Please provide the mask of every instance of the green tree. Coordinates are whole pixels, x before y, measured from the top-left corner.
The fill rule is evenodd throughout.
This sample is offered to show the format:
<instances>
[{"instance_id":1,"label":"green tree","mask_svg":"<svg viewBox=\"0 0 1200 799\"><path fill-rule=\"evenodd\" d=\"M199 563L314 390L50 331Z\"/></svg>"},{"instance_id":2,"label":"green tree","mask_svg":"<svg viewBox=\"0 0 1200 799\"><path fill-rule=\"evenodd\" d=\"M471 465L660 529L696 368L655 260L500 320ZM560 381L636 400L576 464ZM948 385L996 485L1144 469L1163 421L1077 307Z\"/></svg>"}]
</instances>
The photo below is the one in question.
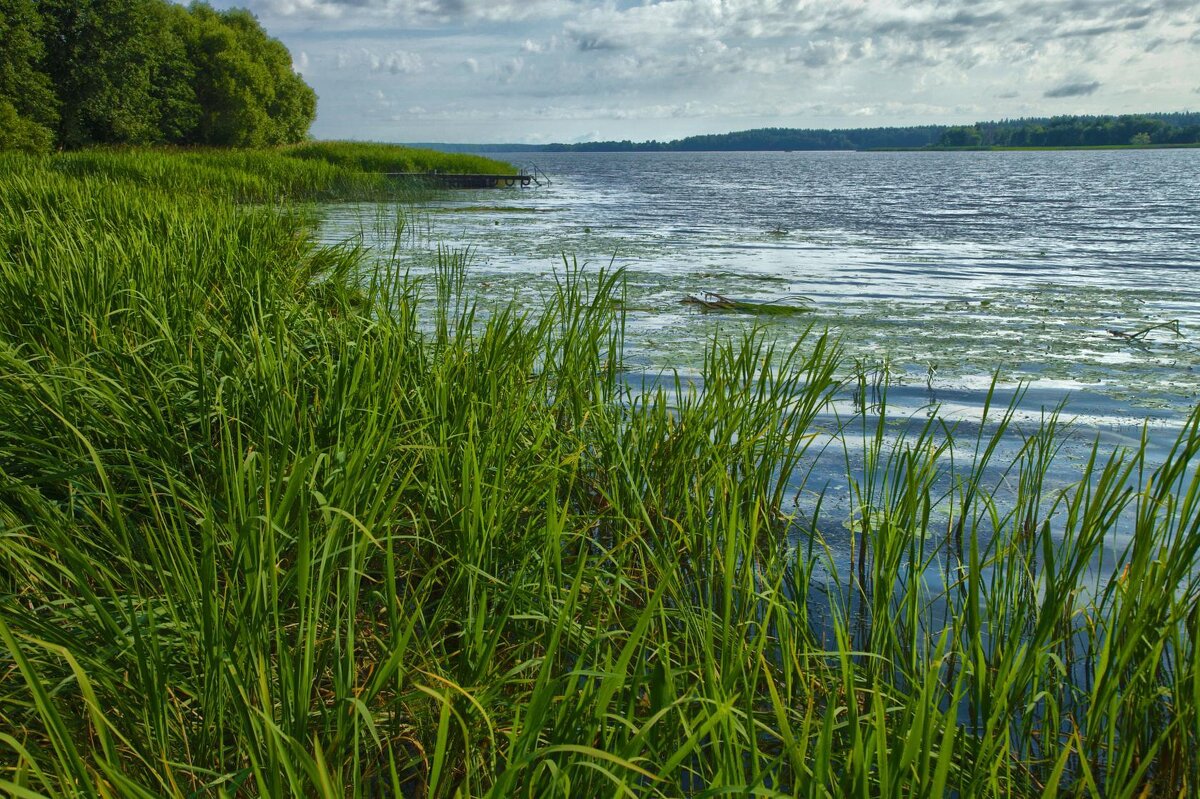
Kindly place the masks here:
<instances>
[{"instance_id":1,"label":"green tree","mask_svg":"<svg viewBox=\"0 0 1200 799\"><path fill-rule=\"evenodd\" d=\"M44 52L41 38L42 18L32 0L0 0L0 149L49 150L53 143L53 131L58 119L58 104L49 78L42 69Z\"/></svg>"},{"instance_id":2,"label":"green tree","mask_svg":"<svg viewBox=\"0 0 1200 799\"><path fill-rule=\"evenodd\" d=\"M159 106L154 83L160 17L155 12L156 0L42 0L41 5L46 18L45 41L50 74L62 104L59 143L70 148L96 143L146 144L161 141Z\"/></svg>"},{"instance_id":3,"label":"green tree","mask_svg":"<svg viewBox=\"0 0 1200 799\"><path fill-rule=\"evenodd\" d=\"M963 147L980 146L982 142L982 134L977 126L958 126L947 129L942 135L939 145L947 147Z\"/></svg>"},{"instance_id":4,"label":"green tree","mask_svg":"<svg viewBox=\"0 0 1200 799\"><path fill-rule=\"evenodd\" d=\"M1149 133L1143 131L1131 136L1130 143L1134 145L1147 145L1151 144L1151 137Z\"/></svg>"},{"instance_id":5,"label":"green tree","mask_svg":"<svg viewBox=\"0 0 1200 799\"><path fill-rule=\"evenodd\" d=\"M157 2L154 9L155 21L155 56L153 60L153 80L151 93L154 99L157 122L161 140L170 143L188 143L195 139L202 112L196 89L197 79L197 68L189 53L188 42L195 24L193 18L185 8L173 4Z\"/></svg>"},{"instance_id":6,"label":"green tree","mask_svg":"<svg viewBox=\"0 0 1200 799\"><path fill-rule=\"evenodd\" d=\"M197 142L214 145L251 147L299 142L304 138L315 115L316 95L293 70L291 57L283 43L269 37L252 14L241 10L218 12L205 4L195 4L191 9L194 25L190 33L189 50L196 69L196 95L202 108L196 138Z\"/></svg>"},{"instance_id":7,"label":"green tree","mask_svg":"<svg viewBox=\"0 0 1200 799\"><path fill-rule=\"evenodd\" d=\"M293 70L291 57L284 45L268 36L251 13L243 11L218 12L201 2L187 9L166 0L0 0L0 31L5 45L0 57L0 146L11 147L28 138L48 147L51 129L58 145L71 148L97 144L199 143L232 146L262 146L303 140L315 115L316 95ZM26 88L36 83L22 65L44 63L43 98ZM31 98L33 108L50 110L38 115L16 101ZM9 47L10 38L22 46Z\"/></svg>"}]
</instances>

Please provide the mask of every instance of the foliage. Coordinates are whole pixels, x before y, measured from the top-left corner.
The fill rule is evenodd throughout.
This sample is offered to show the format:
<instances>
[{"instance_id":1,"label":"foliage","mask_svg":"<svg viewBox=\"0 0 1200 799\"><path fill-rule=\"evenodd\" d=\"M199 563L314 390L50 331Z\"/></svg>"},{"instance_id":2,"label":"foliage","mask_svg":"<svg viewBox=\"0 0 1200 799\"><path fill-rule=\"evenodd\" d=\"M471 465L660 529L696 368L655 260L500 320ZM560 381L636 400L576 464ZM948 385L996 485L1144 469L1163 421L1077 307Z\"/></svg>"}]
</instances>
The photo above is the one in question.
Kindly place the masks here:
<instances>
[{"instance_id":1,"label":"foliage","mask_svg":"<svg viewBox=\"0 0 1200 799\"><path fill-rule=\"evenodd\" d=\"M201 109L199 122L194 141L210 145L256 147L302 141L315 114L316 95L293 70L291 57L282 44L268 37L248 11L236 10L218 13L203 4L192 7L193 26L188 33L188 46L196 72L196 93Z\"/></svg>"},{"instance_id":2,"label":"foliage","mask_svg":"<svg viewBox=\"0 0 1200 799\"><path fill-rule=\"evenodd\" d=\"M49 149L52 142L52 129L57 123L57 102L49 80L42 70L44 54L40 33L41 20L36 11L33 0L0 0L0 86L0 150L13 149L41 152Z\"/></svg>"},{"instance_id":3,"label":"foliage","mask_svg":"<svg viewBox=\"0 0 1200 799\"><path fill-rule=\"evenodd\" d=\"M303 141L315 114L316 95L293 70L290 55L281 43L268 37L254 17L245 11L217 11L200 2L187 9L165 0L0 0L0 30L6 43L0 58L0 113L6 120L15 113L21 122L4 126L8 134L0 134L0 147L45 150L50 145L48 130L58 147L75 148L97 144L196 144L255 147Z\"/></svg>"},{"instance_id":4,"label":"foliage","mask_svg":"<svg viewBox=\"0 0 1200 799\"><path fill-rule=\"evenodd\" d=\"M958 126L947 129L942 135L939 141L940 146L959 147L972 147L982 145L983 137L977 126Z\"/></svg>"},{"instance_id":5,"label":"foliage","mask_svg":"<svg viewBox=\"0 0 1200 799\"><path fill-rule=\"evenodd\" d=\"M1022 147L1103 146L1116 146L1132 144L1192 144L1200 142L1200 114L1149 114L1113 116L1064 116L1043 120L1017 121L1013 123L990 123L980 125L982 144L990 146Z\"/></svg>"},{"instance_id":6,"label":"foliage","mask_svg":"<svg viewBox=\"0 0 1200 799\"><path fill-rule=\"evenodd\" d=\"M41 0L39 7L43 16L48 72L62 106L57 140L65 147L77 147L92 143L119 143L146 144L158 141L158 121L153 95L161 29L151 12L159 8L158 0Z\"/></svg>"},{"instance_id":7,"label":"foliage","mask_svg":"<svg viewBox=\"0 0 1200 799\"><path fill-rule=\"evenodd\" d=\"M45 152L51 147L52 135L48 128L21 115L10 100L6 98L0 98L0 150L18 150L33 153Z\"/></svg>"},{"instance_id":8,"label":"foliage","mask_svg":"<svg viewBox=\"0 0 1200 799\"><path fill-rule=\"evenodd\" d=\"M779 348L757 336L712 342L701 376L631 384L622 367L621 275L565 269L541 316L478 310L462 292L464 262L446 252L430 287L404 280L404 262L312 242L304 213L287 204L236 206L224 192L244 177L193 192L244 153L155 154L146 168L122 154L91 152L58 159L0 156L0 789L13 796L1110 796L1179 796L1198 783L1200 412L1190 419L1165 464L1147 464L1145 448L1089 460L1077 484L1053 493L1042 482L1064 432L1055 418L1025 430L1026 447L1001 479L1017 487L1011 504L997 499L984 475L1011 416L994 433L955 437L936 417L896 440L884 415L840 435L864 454L865 468L845 474L858 511L849 525L857 558L848 571L828 554L825 537L844 528L821 512L782 521L813 441L812 421L835 395L836 347L819 335ZM316 186L341 168L273 151L265 181Z\"/></svg>"}]
</instances>

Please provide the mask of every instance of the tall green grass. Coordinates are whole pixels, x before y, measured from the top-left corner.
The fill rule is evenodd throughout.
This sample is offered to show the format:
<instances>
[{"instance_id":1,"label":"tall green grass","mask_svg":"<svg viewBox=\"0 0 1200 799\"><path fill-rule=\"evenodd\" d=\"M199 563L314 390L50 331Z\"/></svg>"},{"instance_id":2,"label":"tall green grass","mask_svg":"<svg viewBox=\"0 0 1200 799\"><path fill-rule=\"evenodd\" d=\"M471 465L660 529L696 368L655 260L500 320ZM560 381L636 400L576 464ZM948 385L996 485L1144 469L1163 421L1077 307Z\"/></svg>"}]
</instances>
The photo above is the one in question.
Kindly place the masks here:
<instances>
[{"instance_id":1,"label":"tall green grass","mask_svg":"<svg viewBox=\"0 0 1200 799\"><path fill-rule=\"evenodd\" d=\"M147 180L130 154L85 155L77 171L52 160L6 160L0 187L0 791L16 796L941 796L1186 796L1200 779L1197 655L1200 413L1193 415L1165 463L1152 467L1141 450L1094 454L1071 489L1051 492L1044 479L1064 433L1056 416L1030 432L1006 475L1014 500L988 482L1001 436L1016 434L1006 410L973 442L970 462L951 462L954 437L935 421L893 444L884 421L859 428L867 467L845 475L856 506L853 569L843 575L821 532L842 521L817 509L795 518L791 495L815 452L814 421L840 387L836 343L814 333L784 348L757 335L711 342L700 378L631 383L623 368L622 275L566 268L541 314L507 308L482 316L464 289L462 258L445 252L430 286L406 281L404 263L367 260L356 249L316 247L305 216L287 203L246 207L242 190L189 191L215 177L186 153L145 165L172 175Z\"/></svg>"},{"instance_id":2,"label":"tall green grass","mask_svg":"<svg viewBox=\"0 0 1200 799\"><path fill-rule=\"evenodd\" d=\"M291 158L327 163L349 170L364 172L430 172L487 174L506 173L510 174L515 171L511 166L483 156L458 153L445 153L427 149L363 142L311 142L286 148L282 151Z\"/></svg>"},{"instance_id":3,"label":"tall green grass","mask_svg":"<svg viewBox=\"0 0 1200 799\"><path fill-rule=\"evenodd\" d=\"M384 176L389 172L513 173L509 164L477 156L451 154L392 145L339 142L314 142L268 150L192 149L91 149L36 158L11 154L0 155L0 172L21 174L29 163L72 177L135 184L140 188L156 188L248 203L270 203L344 199L383 200L405 199L417 188Z\"/></svg>"}]
</instances>

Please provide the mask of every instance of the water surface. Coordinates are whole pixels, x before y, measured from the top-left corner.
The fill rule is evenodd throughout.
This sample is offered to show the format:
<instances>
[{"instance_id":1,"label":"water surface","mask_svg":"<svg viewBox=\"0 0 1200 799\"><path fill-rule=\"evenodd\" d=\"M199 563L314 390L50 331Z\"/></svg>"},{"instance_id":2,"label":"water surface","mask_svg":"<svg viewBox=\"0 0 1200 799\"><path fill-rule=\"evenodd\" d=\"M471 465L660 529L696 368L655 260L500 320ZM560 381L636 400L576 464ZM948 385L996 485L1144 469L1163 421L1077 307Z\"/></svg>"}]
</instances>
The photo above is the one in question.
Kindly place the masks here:
<instances>
[{"instance_id":1,"label":"water surface","mask_svg":"<svg viewBox=\"0 0 1200 799\"><path fill-rule=\"evenodd\" d=\"M485 304L516 301L536 310L566 258L595 267L614 265L626 269L629 283L627 353L631 365L652 376L662 369L694 370L713 331L733 334L759 324L786 343L810 327L837 335L846 350L845 373L887 374L890 406L903 425L920 423L935 405L945 418L977 423L994 374L1006 392L1024 381L1029 387L1012 445L1041 418L1042 409L1066 400L1066 415L1077 419L1077 444L1066 451L1056 479L1065 486L1096 435L1112 447L1137 443L1143 423L1152 428L1152 448L1161 453L1200 394L1200 150L901 153L735 153L515 154L506 160L545 171L553 182L540 188L452 192L409 214L402 260L416 275L431 269L438 245L471 250L470 286ZM328 206L322 234L330 242L362 236L366 243L390 251L393 232L370 221L391 218L390 209ZM786 317L706 312L680 302L701 292L802 305L809 311ZM1177 322L1178 333L1162 327L1136 340L1117 337L1167 322ZM844 405L824 421L831 431L855 411Z\"/></svg>"},{"instance_id":2,"label":"water surface","mask_svg":"<svg viewBox=\"0 0 1200 799\"><path fill-rule=\"evenodd\" d=\"M519 164L533 157L554 183L540 188L451 193L411 221L422 233L410 244L426 253L441 244L473 251L472 282L487 298L537 303L566 255L592 265L614 264L627 269L631 293L629 352L635 363L649 368L690 366L713 329L764 323L786 338L811 324L839 335L850 356L889 362L892 373L941 388L979 387L998 368L1006 382L1021 379L1093 393L1132 409L1182 409L1195 403L1200 382L1200 150L1153 151L890 153L519 154L508 159ZM685 296L707 291L749 300L795 301L813 312L784 320L709 313L679 304ZM362 230L361 207L330 207L324 235L336 240ZM1136 342L1115 338L1109 330L1131 333L1167 321L1179 321L1180 335L1161 329Z\"/></svg>"}]
</instances>

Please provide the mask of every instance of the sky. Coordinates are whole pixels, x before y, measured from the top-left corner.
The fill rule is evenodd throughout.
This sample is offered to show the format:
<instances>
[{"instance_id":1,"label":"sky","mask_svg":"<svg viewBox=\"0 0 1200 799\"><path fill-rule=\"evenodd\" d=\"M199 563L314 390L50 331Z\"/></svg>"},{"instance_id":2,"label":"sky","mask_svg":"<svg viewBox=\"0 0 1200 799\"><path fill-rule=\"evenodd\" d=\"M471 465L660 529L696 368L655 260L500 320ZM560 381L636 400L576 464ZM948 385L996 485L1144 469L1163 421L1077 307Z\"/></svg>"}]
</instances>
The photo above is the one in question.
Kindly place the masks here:
<instances>
[{"instance_id":1,"label":"sky","mask_svg":"<svg viewBox=\"0 0 1200 799\"><path fill-rule=\"evenodd\" d=\"M319 95L316 138L411 142L531 143L624 139L667 139L760 127L860 127L960 123L1022 116L1200 110L1200 0L733 0L222 0L217 7L248 7L292 51L295 67Z\"/></svg>"}]
</instances>

